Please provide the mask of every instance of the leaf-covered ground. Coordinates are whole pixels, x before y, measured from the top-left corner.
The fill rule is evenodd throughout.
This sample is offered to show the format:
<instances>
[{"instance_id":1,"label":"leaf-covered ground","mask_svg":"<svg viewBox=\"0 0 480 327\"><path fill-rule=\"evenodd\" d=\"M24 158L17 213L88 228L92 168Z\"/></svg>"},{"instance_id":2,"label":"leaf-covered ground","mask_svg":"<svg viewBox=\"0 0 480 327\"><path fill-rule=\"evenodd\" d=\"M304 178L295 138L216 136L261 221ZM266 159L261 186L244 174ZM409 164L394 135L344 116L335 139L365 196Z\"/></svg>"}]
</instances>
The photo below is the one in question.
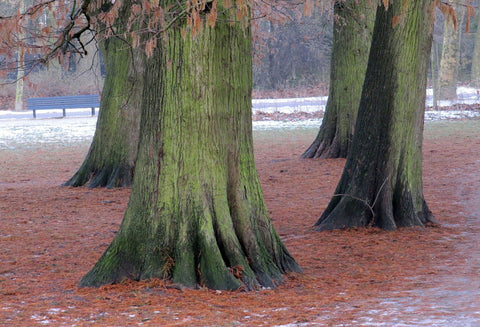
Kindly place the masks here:
<instances>
[{"instance_id":1,"label":"leaf-covered ground","mask_svg":"<svg viewBox=\"0 0 480 327\"><path fill-rule=\"evenodd\" d=\"M289 275L279 288L246 293L182 289L157 280L93 288L78 289L76 284L101 255L119 227L129 196L129 189L114 190L59 187L79 167L88 149L87 142L62 145L40 144L35 148L0 150L0 326L17 326L282 326L474 326L480 324L480 173L480 141L478 121L428 123L424 148L424 191L429 205L442 227L422 229L417 228L386 232L374 229L346 230L317 233L311 227L329 201L341 173L345 160L300 160L300 155L314 138L317 129L254 132L257 167L262 182L266 202L277 230L291 252L303 268L303 274Z\"/></svg>"}]
</instances>

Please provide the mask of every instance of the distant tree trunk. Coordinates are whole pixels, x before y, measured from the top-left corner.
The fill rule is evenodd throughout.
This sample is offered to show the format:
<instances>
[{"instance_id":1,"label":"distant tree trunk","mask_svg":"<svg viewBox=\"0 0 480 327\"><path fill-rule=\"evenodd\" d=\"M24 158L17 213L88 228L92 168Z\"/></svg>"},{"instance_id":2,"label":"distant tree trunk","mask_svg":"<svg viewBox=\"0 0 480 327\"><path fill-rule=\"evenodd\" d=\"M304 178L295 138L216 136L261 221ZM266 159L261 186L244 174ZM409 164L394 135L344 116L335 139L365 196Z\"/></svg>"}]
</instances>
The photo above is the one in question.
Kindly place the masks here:
<instances>
[{"instance_id":1,"label":"distant tree trunk","mask_svg":"<svg viewBox=\"0 0 480 327\"><path fill-rule=\"evenodd\" d=\"M18 50L18 56L17 73L16 80L15 103L15 111L22 111L23 109L24 86L24 73L25 75L24 66L24 55L23 50L22 48Z\"/></svg>"},{"instance_id":2,"label":"distant tree trunk","mask_svg":"<svg viewBox=\"0 0 480 327\"><path fill-rule=\"evenodd\" d=\"M188 287L204 286L215 289L255 288L261 286L275 287L286 271L299 271L299 267L283 245L270 221L254 164L251 117L251 91L252 85L250 28L241 28L239 23L229 24L236 19L232 10L223 10L221 0L217 4L218 18L215 28L201 27L193 37L189 26L183 38L180 21L169 29L166 36L160 35L155 49L145 65L145 86L143 96L140 142L130 200L120 230L106 251L93 268L80 282L80 286L97 286L129 279L167 278Z\"/></svg>"},{"instance_id":3,"label":"distant tree trunk","mask_svg":"<svg viewBox=\"0 0 480 327\"><path fill-rule=\"evenodd\" d=\"M459 54L460 53L459 48L460 46L459 41L461 30L460 25L455 28L450 17L446 17L445 21L442 53L440 62L439 81L439 100L453 100L457 98L457 94L456 91L458 78ZM464 8L464 4L454 3L452 5L456 13L457 17L463 17Z\"/></svg>"},{"instance_id":4,"label":"distant tree trunk","mask_svg":"<svg viewBox=\"0 0 480 327\"><path fill-rule=\"evenodd\" d=\"M440 47L434 40L432 45L431 64L431 70L432 96L432 106L436 111L438 107L438 98L439 88L438 83L439 59L440 55L439 54L439 49Z\"/></svg>"},{"instance_id":5,"label":"distant tree trunk","mask_svg":"<svg viewBox=\"0 0 480 327\"><path fill-rule=\"evenodd\" d=\"M88 153L82 165L72 178L66 182L64 186L81 186L86 184L90 187L104 187L108 188L130 186L132 182L134 165L136 160L139 137L143 83L143 68L142 53L137 49L132 49L130 38L124 38L127 22L131 14L130 6L123 6L119 13L118 22L114 27L115 35L109 36L99 43L103 58L106 71L106 76L104 84L96 130ZM101 25L98 30L105 29Z\"/></svg>"},{"instance_id":6,"label":"distant tree trunk","mask_svg":"<svg viewBox=\"0 0 480 327\"><path fill-rule=\"evenodd\" d=\"M267 48L268 54L267 52L268 64L268 74L269 84L270 90L276 90L277 86L280 81L279 73L277 68L276 61L276 55L278 51L276 46L274 46L275 41L274 37L275 31L275 24L271 21L267 21L268 27L268 32L269 36L267 39Z\"/></svg>"},{"instance_id":7,"label":"distant tree trunk","mask_svg":"<svg viewBox=\"0 0 480 327\"><path fill-rule=\"evenodd\" d=\"M477 12L477 30L475 33L475 42L474 51L472 56L472 60L471 81L473 86L477 88L480 88L480 13Z\"/></svg>"},{"instance_id":8,"label":"distant tree trunk","mask_svg":"<svg viewBox=\"0 0 480 327\"><path fill-rule=\"evenodd\" d=\"M318 134L314 141L307 150L303 153L302 158L346 158L351 143L367 65L374 20L374 11L369 3L365 1L347 0L345 1L336 1L334 7L333 45L331 59L329 96L323 121Z\"/></svg>"},{"instance_id":9,"label":"distant tree trunk","mask_svg":"<svg viewBox=\"0 0 480 327\"><path fill-rule=\"evenodd\" d=\"M24 66L24 49L23 45L20 45L17 50L17 73L16 80L15 103L15 111L23 111L24 84L24 77L25 73ZM25 9L24 1L21 0L19 6L19 13L23 13ZM23 33L20 33L20 39L24 38L23 37ZM22 42L25 40L21 40Z\"/></svg>"},{"instance_id":10,"label":"distant tree trunk","mask_svg":"<svg viewBox=\"0 0 480 327\"><path fill-rule=\"evenodd\" d=\"M389 230L406 226L421 226L435 221L423 197L422 172L422 155L423 121L425 106L425 92L432 40L434 3L430 0L407 1L392 1L386 10L383 4L378 7L371 49L353 141L341 179L327 208L315 225L318 230L325 230L366 226L374 226Z\"/></svg>"},{"instance_id":11,"label":"distant tree trunk","mask_svg":"<svg viewBox=\"0 0 480 327\"><path fill-rule=\"evenodd\" d=\"M86 184L90 187L105 187L110 188L127 186L131 185L138 144L141 110L142 84L142 69L140 60L135 60L139 54L134 55L133 51L127 43L116 37L112 37L105 40L101 47L107 73L104 84L96 130L90 149L82 165L72 178L66 182L64 186L81 186Z\"/></svg>"}]
</instances>

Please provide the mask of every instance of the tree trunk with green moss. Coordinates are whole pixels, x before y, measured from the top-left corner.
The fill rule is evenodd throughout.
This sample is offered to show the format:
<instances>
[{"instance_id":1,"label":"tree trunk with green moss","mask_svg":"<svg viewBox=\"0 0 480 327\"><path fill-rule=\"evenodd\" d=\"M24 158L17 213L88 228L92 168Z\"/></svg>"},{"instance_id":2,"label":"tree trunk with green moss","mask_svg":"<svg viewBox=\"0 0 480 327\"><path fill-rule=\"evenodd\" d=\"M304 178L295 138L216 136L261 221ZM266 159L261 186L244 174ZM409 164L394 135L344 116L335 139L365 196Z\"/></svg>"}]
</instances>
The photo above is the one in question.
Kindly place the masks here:
<instances>
[{"instance_id":1,"label":"tree trunk with green moss","mask_svg":"<svg viewBox=\"0 0 480 327\"><path fill-rule=\"evenodd\" d=\"M375 11L367 1L347 0L345 1L336 1L334 5L334 12L333 43L331 61L329 95L324 117L319 132L310 147L303 153L302 158L345 158L350 147L352 138L367 65L373 27Z\"/></svg>"},{"instance_id":2,"label":"tree trunk with green moss","mask_svg":"<svg viewBox=\"0 0 480 327\"><path fill-rule=\"evenodd\" d=\"M132 182L133 172L138 146L143 84L141 55L138 49L132 49L128 41L119 35L108 37L99 44L104 59L106 74L101 100L99 114L95 133L88 153L83 163L77 172L63 185L68 186L82 186L88 183L88 187L104 187L108 188L130 186ZM129 10L122 14L127 15Z\"/></svg>"},{"instance_id":3,"label":"tree trunk with green moss","mask_svg":"<svg viewBox=\"0 0 480 327\"><path fill-rule=\"evenodd\" d=\"M275 287L285 272L301 270L288 252L272 226L264 201L254 162L251 117L251 90L252 86L250 29L226 22L232 20L228 10L224 12L219 1L219 18L214 28L201 28L194 37L187 26L187 34L183 39L180 27L186 27L183 23L168 29L165 39L161 34L151 57L145 61L145 86L143 96L140 142L130 200L120 230L101 258L81 281L79 286L98 286L103 284L120 282L125 279L141 280L152 278L166 278L184 286L231 290L240 288L253 289L260 286Z\"/></svg>"},{"instance_id":4,"label":"tree trunk with green moss","mask_svg":"<svg viewBox=\"0 0 480 327\"><path fill-rule=\"evenodd\" d=\"M317 230L326 230L367 226L375 226L383 229L392 230L398 227L415 226L422 226L435 221L423 197L422 168L422 146L427 74L429 64L432 39L434 2L430 0L406 1L394 1L386 10L383 5L378 7L370 54L353 141L341 179L328 206L316 224Z\"/></svg>"}]
</instances>

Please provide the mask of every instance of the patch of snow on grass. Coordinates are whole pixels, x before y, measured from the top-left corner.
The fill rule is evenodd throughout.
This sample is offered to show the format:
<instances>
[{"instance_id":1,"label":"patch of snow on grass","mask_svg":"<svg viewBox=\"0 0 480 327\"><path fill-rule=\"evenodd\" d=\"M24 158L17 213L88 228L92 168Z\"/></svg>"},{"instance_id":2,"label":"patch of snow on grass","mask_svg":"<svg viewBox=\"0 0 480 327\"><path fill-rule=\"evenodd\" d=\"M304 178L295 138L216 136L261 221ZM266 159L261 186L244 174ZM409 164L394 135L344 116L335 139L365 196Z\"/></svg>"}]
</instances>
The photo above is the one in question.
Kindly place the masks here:
<instances>
[{"instance_id":1,"label":"patch of snow on grass","mask_svg":"<svg viewBox=\"0 0 480 327\"><path fill-rule=\"evenodd\" d=\"M90 118L54 119L30 120L20 120L16 119L8 120L0 120L0 148L8 148L13 149L20 145L23 147L33 146L39 143L49 143L66 144L76 142L87 141L91 140L95 131L96 123L96 118Z\"/></svg>"},{"instance_id":2,"label":"patch of snow on grass","mask_svg":"<svg viewBox=\"0 0 480 327\"><path fill-rule=\"evenodd\" d=\"M454 110L450 111L426 111L425 114L425 121L438 120L461 119L467 119L476 118L480 117L480 112L478 111L462 110Z\"/></svg>"},{"instance_id":3,"label":"patch of snow on grass","mask_svg":"<svg viewBox=\"0 0 480 327\"><path fill-rule=\"evenodd\" d=\"M57 144L63 146L77 142L90 142L93 137L96 128L97 116L88 116L88 111L68 113L66 118L52 119L33 119L31 112L0 111L0 149L15 149L21 147L33 147L43 143L48 144ZM252 111L291 113L300 112L316 112L325 108L327 97L313 97L309 98L267 99L253 99L252 104ZM310 119L295 121L288 120L280 121L253 121L253 130L311 128L320 128L322 119ZM425 114L425 120L467 119L480 117L480 111L469 110L443 111L437 111L427 110ZM445 102L445 106L453 103L480 103L480 92L476 89L464 87L457 88L458 100L451 102ZM58 112L45 110L42 114L49 115L58 118ZM427 89L427 105L432 102L432 91Z\"/></svg>"},{"instance_id":4,"label":"patch of snow on grass","mask_svg":"<svg viewBox=\"0 0 480 327\"><path fill-rule=\"evenodd\" d=\"M259 111L267 113L281 112L285 113L302 112L310 113L311 112L324 111L327 101L327 97L309 97L305 98L294 98L272 99L252 99L252 108L253 112Z\"/></svg>"}]
</instances>

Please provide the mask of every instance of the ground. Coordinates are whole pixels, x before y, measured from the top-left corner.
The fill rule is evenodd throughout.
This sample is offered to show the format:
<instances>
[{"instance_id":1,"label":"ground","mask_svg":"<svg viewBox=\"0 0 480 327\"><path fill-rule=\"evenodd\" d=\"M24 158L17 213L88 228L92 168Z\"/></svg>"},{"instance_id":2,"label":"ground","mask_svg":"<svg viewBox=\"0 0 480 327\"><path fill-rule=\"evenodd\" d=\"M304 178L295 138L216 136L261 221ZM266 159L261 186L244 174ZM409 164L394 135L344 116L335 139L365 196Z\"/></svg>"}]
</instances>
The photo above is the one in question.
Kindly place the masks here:
<instances>
[{"instance_id":1,"label":"ground","mask_svg":"<svg viewBox=\"0 0 480 327\"><path fill-rule=\"evenodd\" d=\"M480 324L480 226L479 217L480 173L480 120L427 122L424 149L424 192L428 203L441 227L402 229L392 232L369 229L314 232L311 228L331 198L345 161L341 159L321 160L301 160L300 156L316 135L318 128L254 131L256 162L267 205L276 228L287 247L303 269L303 273L286 276L285 282L276 289L266 289L253 292L227 292L184 289L159 280L132 282L99 288L77 288L77 282L91 268L110 242L118 228L128 201L129 189L112 190L60 187L78 168L87 153L89 142L31 145L18 149L0 148L0 316L0 325L19 326L138 326L395 326L472 326Z\"/></svg>"}]
</instances>

